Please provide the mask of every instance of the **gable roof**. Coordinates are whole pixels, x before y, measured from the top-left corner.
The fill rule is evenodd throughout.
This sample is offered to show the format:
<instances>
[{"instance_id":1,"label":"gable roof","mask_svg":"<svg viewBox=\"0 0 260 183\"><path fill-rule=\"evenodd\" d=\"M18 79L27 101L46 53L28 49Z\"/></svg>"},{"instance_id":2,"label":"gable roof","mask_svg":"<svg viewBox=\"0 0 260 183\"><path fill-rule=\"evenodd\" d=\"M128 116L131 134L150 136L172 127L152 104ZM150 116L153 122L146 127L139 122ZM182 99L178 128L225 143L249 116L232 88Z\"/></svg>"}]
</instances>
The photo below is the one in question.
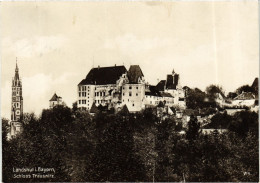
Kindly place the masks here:
<instances>
[{"instance_id":1,"label":"gable roof","mask_svg":"<svg viewBox=\"0 0 260 183\"><path fill-rule=\"evenodd\" d=\"M166 80L161 80L156 86L157 90L160 91L164 91L164 87L166 82Z\"/></svg>"},{"instance_id":2,"label":"gable roof","mask_svg":"<svg viewBox=\"0 0 260 183\"><path fill-rule=\"evenodd\" d=\"M138 66L140 65L131 65L127 73L127 78L128 76L129 82L130 84L134 84L138 83L138 80L139 78L144 76L142 71L140 67Z\"/></svg>"},{"instance_id":3,"label":"gable roof","mask_svg":"<svg viewBox=\"0 0 260 183\"><path fill-rule=\"evenodd\" d=\"M122 75L123 74L127 72L126 68L123 66L114 66L110 67L102 67L92 68L87 75L86 78L81 81L78 85L96 84L97 85L116 84L116 82Z\"/></svg>"},{"instance_id":4,"label":"gable roof","mask_svg":"<svg viewBox=\"0 0 260 183\"><path fill-rule=\"evenodd\" d=\"M236 100L248 100L255 99L255 97L253 93L249 92L244 92L242 93L233 99Z\"/></svg>"},{"instance_id":5,"label":"gable roof","mask_svg":"<svg viewBox=\"0 0 260 183\"><path fill-rule=\"evenodd\" d=\"M49 101L58 101L59 97L60 98L62 97L57 96L56 92Z\"/></svg>"},{"instance_id":6,"label":"gable roof","mask_svg":"<svg viewBox=\"0 0 260 183\"><path fill-rule=\"evenodd\" d=\"M159 94L163 97L173 97L170 93L162 92Z\"/></svg>"},{"instance_id":7,"label":"gable roof","mask_svg":"<svg viewBox=\"0 0 260 183\"><path fill-rule=\"evenodd\" d=\"M151 85L147 86L149 87L149 91L144 93L146 94L145 95L157 96L161 96L159 91L157 90L156 86Z\"/></svg>"}]
</instances>

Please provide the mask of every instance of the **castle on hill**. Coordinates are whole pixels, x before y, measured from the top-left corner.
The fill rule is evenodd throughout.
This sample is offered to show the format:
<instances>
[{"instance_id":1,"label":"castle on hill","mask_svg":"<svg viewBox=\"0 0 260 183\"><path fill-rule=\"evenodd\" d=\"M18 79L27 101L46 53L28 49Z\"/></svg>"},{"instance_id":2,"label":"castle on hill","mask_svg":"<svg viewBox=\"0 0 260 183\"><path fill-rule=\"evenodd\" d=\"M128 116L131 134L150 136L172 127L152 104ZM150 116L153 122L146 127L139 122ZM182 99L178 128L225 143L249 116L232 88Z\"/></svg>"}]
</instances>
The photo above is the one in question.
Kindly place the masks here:
<instances>
[{"instance_id":1,"label":"castle on hill","mask_svg":"<svg viewBox=\"0 0 260 183\"><path fill-rule=\"evenodd\" d=\"M145 81L144 75L139 65L131 65L128 70L123 66L115 66L110 67L100 67L92 68L87 75L78 85L78 98L77 103L79 108L88 110L89 111L94 107L101 106L105 106L109 109L113 107L117 110L122 109L124 105L128 108L129 112L137 112L142 110L146 108L158 106L160 102L163 102L165 106L172 107L186 108L185 96L185 92L180 85L180 78L178 74L173 71L166 76L166 80L161 80L156 86L150 85Z\"/></svg>"}]
</instances>

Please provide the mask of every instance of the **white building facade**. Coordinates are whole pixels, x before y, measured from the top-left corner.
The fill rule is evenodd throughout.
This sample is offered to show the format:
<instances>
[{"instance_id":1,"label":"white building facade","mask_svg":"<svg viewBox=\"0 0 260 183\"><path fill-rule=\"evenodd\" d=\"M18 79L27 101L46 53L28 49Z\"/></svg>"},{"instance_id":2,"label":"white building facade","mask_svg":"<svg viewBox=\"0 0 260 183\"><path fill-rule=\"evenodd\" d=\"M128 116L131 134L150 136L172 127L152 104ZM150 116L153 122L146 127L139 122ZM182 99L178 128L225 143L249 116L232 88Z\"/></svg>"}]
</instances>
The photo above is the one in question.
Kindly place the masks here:
<instances>
[{"instance_id":1,"label":"white building facade","mask_svg":"<svg viewBox=\"0 0 260 183\"><path fill-rule=\"evenodd\" d=\"M78 99L77 103L79 108L90 110L94 102L95 106L105 106L109 109L113 107L120 110L125 104L130 112L137 112L142 110L150 106L157 106L161 100L163 102L168 106L178 105L181 103L179 99L180 96L183 97L183 103L184 101L184 92L180 94L181 88L177 83L174 89L164 88L161 90L156 86L151 86L146 83L144 77L143 73L141 69L138 65L131 65L128 71L124 66L102 67L92 68L85 78L78 85ZM176 86L178 86L178 90L176 90Z\"/></svg>"}]
</instances>

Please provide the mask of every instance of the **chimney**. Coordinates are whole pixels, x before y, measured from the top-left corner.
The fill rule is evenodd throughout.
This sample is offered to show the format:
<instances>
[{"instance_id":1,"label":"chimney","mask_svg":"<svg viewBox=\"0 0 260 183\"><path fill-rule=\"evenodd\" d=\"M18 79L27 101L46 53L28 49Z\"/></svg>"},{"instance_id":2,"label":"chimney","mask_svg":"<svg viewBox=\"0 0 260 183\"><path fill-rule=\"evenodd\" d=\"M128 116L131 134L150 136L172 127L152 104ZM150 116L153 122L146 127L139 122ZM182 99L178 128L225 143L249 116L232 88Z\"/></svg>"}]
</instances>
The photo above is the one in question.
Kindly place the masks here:
<instances>
[{"instance_id":1,"label":"chimney","mask_svg":"<svg viewBox=\"0 0 260 183\"><path fill-rule=\"evenodd\" d=\"M115 66L116 68L116 63Z\"/></svg>"}]
</instances>

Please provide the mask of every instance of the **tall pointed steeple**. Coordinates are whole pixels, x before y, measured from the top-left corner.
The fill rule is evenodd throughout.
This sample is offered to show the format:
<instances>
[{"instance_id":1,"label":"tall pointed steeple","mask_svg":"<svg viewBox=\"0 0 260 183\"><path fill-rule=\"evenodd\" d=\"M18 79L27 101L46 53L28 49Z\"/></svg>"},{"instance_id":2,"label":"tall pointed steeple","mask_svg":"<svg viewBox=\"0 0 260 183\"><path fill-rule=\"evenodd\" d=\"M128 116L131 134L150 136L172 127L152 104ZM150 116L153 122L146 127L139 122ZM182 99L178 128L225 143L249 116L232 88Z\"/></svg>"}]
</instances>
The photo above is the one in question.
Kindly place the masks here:
<instances>
[{"instance_id":1,"label":"tall pointed steeple","mask_svg":"<svg viewBox=\"0 0 260 183\"><path fill-rule=\"evenodd\" d=\"M19 80L19 70L17 62L17 56L16 59L16 65L15 72L15 76L14 80Z\"/></svg>"},{"instance_id":2,"label":"tall pointed steeple","mask_svg":"<svg viewBox=\"0 0 260 183\"><path fill-rule=\"evenodd\" d=\"M11 117L11 136L15 136L17 134L21 132L22 128L22 123L21 123L23 115L23 106L22 87L22 83L19 77L19 70L17 62L17 58L16 57L16 62L15 75L12 81L12 96Z\"/></svg>"}]
</instances>

